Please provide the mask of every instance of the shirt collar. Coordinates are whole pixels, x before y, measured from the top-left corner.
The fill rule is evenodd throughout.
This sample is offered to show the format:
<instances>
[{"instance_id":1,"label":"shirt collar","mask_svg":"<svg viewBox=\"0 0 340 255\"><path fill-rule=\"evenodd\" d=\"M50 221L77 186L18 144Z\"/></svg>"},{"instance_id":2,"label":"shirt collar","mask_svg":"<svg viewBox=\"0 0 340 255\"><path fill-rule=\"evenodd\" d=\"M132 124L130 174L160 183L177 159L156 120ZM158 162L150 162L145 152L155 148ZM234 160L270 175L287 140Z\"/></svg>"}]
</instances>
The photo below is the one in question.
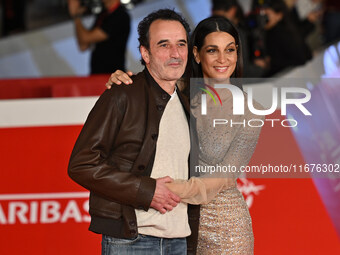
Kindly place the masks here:
<instances>
[{"instance_id":1,"label":"shirt collar","mask_svg":"<svg viewBox=\"0 0 340 255\"><path fill-rule=\"evenodd\" d=\"M177 86L175 86L175 90L174 90L173 94L170 95L170 97L169 101L173 100L176 96L177 94Z\"/></svg>"}]
</instances>

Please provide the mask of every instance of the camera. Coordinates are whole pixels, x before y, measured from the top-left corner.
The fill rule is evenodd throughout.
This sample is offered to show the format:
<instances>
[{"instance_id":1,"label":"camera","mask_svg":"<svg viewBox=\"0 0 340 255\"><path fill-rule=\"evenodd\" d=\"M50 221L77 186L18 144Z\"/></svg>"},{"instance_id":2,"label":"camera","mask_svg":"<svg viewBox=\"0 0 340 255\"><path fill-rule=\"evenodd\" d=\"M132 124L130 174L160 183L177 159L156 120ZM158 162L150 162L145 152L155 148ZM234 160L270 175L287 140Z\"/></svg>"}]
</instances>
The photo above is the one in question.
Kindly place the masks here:
<instances>
[{"instance_id":1,"label":"camera","mask_svg":"<svg viewBox=\"0 0 340 255\"><path fill-rule=\"evenodd\" d=\"M80 2L82 7L83 6L86 7L89 11L90 13L94 14L98 14L102 11L104 7L102 1L103 0L81 0Z\"/></svg>"}]
</instances>

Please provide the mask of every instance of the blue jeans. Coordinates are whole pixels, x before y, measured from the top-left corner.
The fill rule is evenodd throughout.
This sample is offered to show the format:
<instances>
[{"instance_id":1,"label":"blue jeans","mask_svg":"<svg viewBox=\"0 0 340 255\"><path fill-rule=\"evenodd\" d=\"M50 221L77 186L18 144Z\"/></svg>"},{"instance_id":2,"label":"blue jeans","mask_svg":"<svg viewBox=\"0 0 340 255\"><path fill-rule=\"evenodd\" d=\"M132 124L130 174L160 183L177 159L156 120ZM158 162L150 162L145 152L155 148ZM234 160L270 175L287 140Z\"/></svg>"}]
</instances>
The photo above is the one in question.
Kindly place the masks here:
<instances>
[{"instance_id":1,"label":"blue jeans","mask_svg":"<svg viewBox=\"0 0 340 255\"><path fill-rule=\"evenodd\" d=\"M137 238L133 239L126 239L114 238L109 236L103 235L102 238L102 255L186 255L187 251L186 238L161 238L139 234Z\"/></svg>"}]
</instances>

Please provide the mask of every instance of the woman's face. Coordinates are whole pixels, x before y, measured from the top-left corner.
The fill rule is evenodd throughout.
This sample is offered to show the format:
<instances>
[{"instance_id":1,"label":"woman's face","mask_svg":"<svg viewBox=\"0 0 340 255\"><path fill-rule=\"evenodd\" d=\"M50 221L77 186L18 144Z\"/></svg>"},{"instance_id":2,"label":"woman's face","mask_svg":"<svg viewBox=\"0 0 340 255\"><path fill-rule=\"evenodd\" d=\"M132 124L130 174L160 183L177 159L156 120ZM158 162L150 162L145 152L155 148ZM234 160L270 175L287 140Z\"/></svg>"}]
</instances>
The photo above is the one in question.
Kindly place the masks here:
<instances>
[{"instance_id":1,"label":"woman's face","mask_svg":"<svg viewBox=\"0 0 340 255\"><path fill-rule=\"evenodd\" d=\"M228 33L224 32L212 32L205 37L204 44L198 53L197 48L198 47L194 47L193 51L196 63L201 63L203 78L228 79L232 75L236 67L237 59L237 46L234 37Z\"/></svg>"}]
</instances>

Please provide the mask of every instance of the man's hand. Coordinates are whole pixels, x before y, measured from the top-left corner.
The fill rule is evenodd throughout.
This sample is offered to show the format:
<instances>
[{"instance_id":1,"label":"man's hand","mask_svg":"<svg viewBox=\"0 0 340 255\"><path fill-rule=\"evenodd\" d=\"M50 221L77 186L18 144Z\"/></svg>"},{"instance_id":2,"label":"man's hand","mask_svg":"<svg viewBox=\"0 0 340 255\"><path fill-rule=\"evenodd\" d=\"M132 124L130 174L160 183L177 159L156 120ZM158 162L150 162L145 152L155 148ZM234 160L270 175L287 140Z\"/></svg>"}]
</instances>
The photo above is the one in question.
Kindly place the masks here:
<instances>
[{"instance_id":1,"label":"man's hand","mask_svg":"<svg viewBox=\"0 0 340 255\"><path fill-rule=\"evenodd\" d=\"M108 81L105 85L108 88L106 89L110 89L112 85L112 84L121 85L122 82L127 85L132 84L132 81L130 77L131 76L134 74L131 71L127 71L126 73L120 70L116 70L114 73L112 73Z\"/></svg>"},{"instance_id":2,"label":"man's hand","mask_svg":"<svg viewBox=\"0 0 340 255\"><path fill-rule=\"evenodd\" d=\"M86 8L81 6L79 0L68 0L68 5L69 13L72 18L80 15L84 13L86 9Z\"/></svg>"},{"instance_id":3,"label":"man's hand","mask_svg":"<svg viewBox=\"0 0 340 255\"><path fill-rule=\"evenodd\" d=\"M175 194L170 191L165 185L166 183L170 183L174 180L170 177L168 176L156 179L156 187L153 199L150 206L155 209L159 211L160 213L164 214L168 211L170 211L181 201L179 197Z\"/></svg>"}]
</instances>

